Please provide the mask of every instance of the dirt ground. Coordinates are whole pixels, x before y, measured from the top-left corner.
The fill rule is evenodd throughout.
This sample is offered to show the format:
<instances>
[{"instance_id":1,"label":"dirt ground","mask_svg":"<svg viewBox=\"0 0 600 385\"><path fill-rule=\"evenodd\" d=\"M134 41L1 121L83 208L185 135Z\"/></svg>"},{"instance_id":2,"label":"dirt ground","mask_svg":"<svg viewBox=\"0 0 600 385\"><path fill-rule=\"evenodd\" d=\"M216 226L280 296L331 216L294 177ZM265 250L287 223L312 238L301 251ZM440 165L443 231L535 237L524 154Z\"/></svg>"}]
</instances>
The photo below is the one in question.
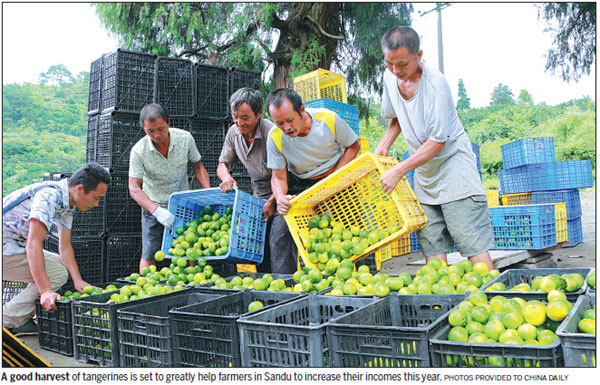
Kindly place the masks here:
<instances>
[{"instance_id":1,"label":"dirt ground","mask_svg":"<svg viewBox=\"0 0 600 385\"><path fill-rule=\"evenodd\" d=\"M553 260L555 261L558 267L596 267L596 193L594 188L582 191L580 195L582 208L582 221L584 241L576 246L567 248L559 248L551 251ZM86 364L78 362L73 357L68 357L55 353L40 349L37 336L22 337L25 344L47 361L51 366L60 367L92 367L97 366L94 364ZM381 271L390 274L398 274L401 272L407 272L414 274L420 265L409 265L410 262L422 260L424 256L419 252L392 258L391 260L383 262Z\"/></svg>"}]
</instances>

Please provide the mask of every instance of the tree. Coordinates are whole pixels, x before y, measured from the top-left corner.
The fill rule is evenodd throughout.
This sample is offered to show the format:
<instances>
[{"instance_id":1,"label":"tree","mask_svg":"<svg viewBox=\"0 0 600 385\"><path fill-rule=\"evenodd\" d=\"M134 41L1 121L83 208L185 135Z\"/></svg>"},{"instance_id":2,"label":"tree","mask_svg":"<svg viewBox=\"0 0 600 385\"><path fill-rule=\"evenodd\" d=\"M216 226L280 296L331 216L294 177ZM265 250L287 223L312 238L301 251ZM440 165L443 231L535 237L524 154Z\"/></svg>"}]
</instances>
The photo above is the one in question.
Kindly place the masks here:
<instances>
[{"instance_id":1,"label":"tree","mask_svg":"<svg viewBox=\"0 0 600 385\"><path fill-rule=\"evenodd\" d=\"M510 105L516 104L513 98L513 93L508 86L501 83L495 87L491 95L491 99L490 106L496 106L494 107Z\"/></svg>"},{"instance_id":2,"label":"tree","mask_svg":"<svg viewBox=\"0 0 600 385\"><path fill-rule=\"evenodd\" d=\"M160 55L192 58L197 61L262 71L266 65L273 65L273 88L290 86L290 76L319 68L330 69L333 64L347 75L349 88L364 86L374 90L383 72L381 48L373 40L378 41L385 31L393 26L410 24L412 5L404 3L226 3L149 3L103 3L95 4L97 14L108 30L118 36L124 48L135 49Z\"/></svg>"},{"instance_id":3,"label":"tree","mask_svg":"<svg viewBox=\"0 0 600 385\"><path fill-rule=\"evenodd\" d=\"M590 74L590 70L595 63L596 39L596 2L569 3L555 2L549 2L538 6L538 18L543 18L556 26L548 26L544 31L553 33L554 37L553 45L548 51L546 67L546 71L550 70L553 74L558 71L562 79L568 82L572 80L576 81L580 79L583 74Z\"/></svg>"},{"instance_id":4,"label":"tree","mask_svg":"<svg viewBox=\"0 0 600 385\"><path fill-rule=\"evenodd\" d=\"M467 95L463 80L459 78L458 87L458 94L459 98L456 105L457 110L461 110L462 111L470 108L470 99Z\"/></svg>"},{"instance_id":5,"label":"tree","mask_svg":"<svg viewBox=\"0 0 600 385\"><path fill-rule=\"evenodd\" d=\"M69 71L63 64L49 66L51 67L45 72L40 73L38 80L40 84L46 84L54 86L61 86L75 81L75 79L70 71Z\"/></svg>"},{"instance_id":6,"label":"tree","mask_svg":"<svg viewBox=\"0 0 600 385\"><path fill-rule=\"evenodd\" d=\"M519 95L518 98L518 104L521 105L525 105L530 106L534 104L533 98L531 94L528 90L522 89L524 90L521 90Z\"/></svg>"}]
</instances>

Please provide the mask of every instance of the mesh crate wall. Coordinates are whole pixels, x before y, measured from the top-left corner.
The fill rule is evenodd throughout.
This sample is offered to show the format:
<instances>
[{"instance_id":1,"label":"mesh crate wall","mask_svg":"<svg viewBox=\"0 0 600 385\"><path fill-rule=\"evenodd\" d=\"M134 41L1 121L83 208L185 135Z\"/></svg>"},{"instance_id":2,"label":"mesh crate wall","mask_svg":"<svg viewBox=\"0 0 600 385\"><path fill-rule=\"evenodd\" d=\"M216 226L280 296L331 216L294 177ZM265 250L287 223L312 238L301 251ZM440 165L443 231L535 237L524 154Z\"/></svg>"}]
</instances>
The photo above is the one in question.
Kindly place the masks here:
<instances>
[{"instance_id":1,"label":"mesh crate wall","mask_svg":"<svg viewBox=\"0 0 600 385\"><path fill-rule=\"evenodd\" d=\"M106 276L106 282L113 281L119 278L128 276L132 273L139 271L139 262L141 257L142 247L142 242L141 235L119 234L109 235L106 241L106 260L105 264Z\"/></svg>"},{"instance_id":2,"label":"mesh crate wall","mask_svg":"<svg viewBox=\"0 0 600 385\"><path fill-rule=\"evenodd\" d=\"M154 94L154 102L160 104L168 111L170 116L189 117L194 116L196 107L195 96L195 91L196 87L195 82L194 64L189 60L164 57L158 57L156 60L156 70Z\"/></svg>"},{"instance_id":3,"label":"mesh crate wall","mask_svg":"<svg viewBox=\"0 0 600 385\"><path fill-rule=\"evenodd\" d=\"M201 64L196 64L195 68L196 76L196 117L220 120L228 119L229 114L229 96L234 92L230 92L229 72L227 68Z\"/></svg>"},{"instance_id":4,"label":"mesh crate wall","mask_svg":"<svg viewBox=\"0 0 600 385\"><path fill-rule=\"evenodd\" d=\"M152 103L154 95L155 79L155 67L156 55L142 53L118 49L117 51L104 56L103 64L101 98L102 102L101 111L104 112L116 111L132 113L138 113L147 104Z\"/></svg>"},{"instance_id":5,"label":"mesh crate wall","mask_svg":"<svg viewBox=\"0 0 600 385\"><path fill-rule=\"evenodd\" d=\"M262 86L261 73L259 72L246 70L235 68L230 68L230 84L229 95L233 94L237 90L244 87L249 87L259 91L261 91Z\"/></svg>"},{"instance_id":6,"label":"mesh crate wall","mask_svg":"<svg viewBox=\"0 0 600 385\"><path fill-rule=\"evenodd\" d=\"M132 147L141 139L146 135L139 123L139 114L127 114L111 112L99 116L96 123L91 117L88 126L88 136L86 156L86 162L94 161L114 171L128 172L129 168L129 160Z\"/></svg>"},{"instance_id":7,"label":"mesh crate wall","mask_svg":"<svg viewBox=\"0 0 600 385\"><path fill-rule=\"evenodd\" d=\"M105 271L104 244L105 240L101 237L72 237L71 242L74 252L75 257L81 277L86 281L92 283L98 283L105 282L104 271ZM43 248L48 251L59 254L59 242L58 238L52 235L48 235L43 244ZM70 274L67 283L62 287L75 287Z\"/></svg>"}]
</instances>

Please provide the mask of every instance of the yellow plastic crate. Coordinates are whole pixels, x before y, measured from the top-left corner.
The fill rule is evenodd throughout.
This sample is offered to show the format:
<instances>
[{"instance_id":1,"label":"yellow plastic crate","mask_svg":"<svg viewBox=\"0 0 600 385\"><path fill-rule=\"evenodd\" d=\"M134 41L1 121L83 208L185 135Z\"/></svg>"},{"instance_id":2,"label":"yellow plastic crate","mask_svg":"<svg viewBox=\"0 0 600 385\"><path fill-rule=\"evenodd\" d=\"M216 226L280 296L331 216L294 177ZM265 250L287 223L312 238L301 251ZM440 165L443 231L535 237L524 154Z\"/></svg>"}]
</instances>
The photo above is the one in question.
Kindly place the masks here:
<instances>
[{"instance_id":1,"label":"yellow plastic crate","mask_svg":"<svg viewBox=\"0 0 600 385\"><path fill-rule=\"evenodd\" d=\"M369 142L367 138L358 136L360 147L358 154L359 155L361 155L366 152L369 152Z\"/></svg>"},{"instance_id":2,"label":"yellow plastic crate","mask_svg":"<svg viewBox=\"0 0 600 385\"><path fill-rule=\"evenodd\" d=\"M499 194L498 190L485 190L488 202L488 206L490 207L499 206Z\"/></svg>"},{"instance_id":3,"label":"yellow plastic crate","mask_svg":"<svg viewBox=\"0 0 600 385\"><path fill-rule=\"evenodd\" d=\"M556 229L557 243L566 242L568 239L567 218L566 203L555 203L555 209Z\"/></svg>"},{"instance_id":4,"label":"yellow plastic crate","mask_svg":"<svg viewBox=\"0 0 600 385\"><path fill-rule=\"evenodd\" d=\"M347 98L346 94L345 81L343 76L324 69L320 69L295 77L293 81L294 85L294 89L301 97L303 102L324 98L338 101L343 103L347 103Z\"/></svg>"},{"instance_id":5,"label":"yellow plastic crate","mask_svg":"<svg viewBox=\"0 0 600 385\"><path fill-rule=\"evenodd\" d=\"M524 205L528 205L532 204L532 193L518 193L516 194L510 194L502 195L502 202L503 206Z\"/></svg>"},{"instance_id":6,"label":"yellow plastic crate","mask_svg":"<svg viewBox=\"0 0 600 385\"><path fill-rule=\"evenodd\" d=\"M406 235L391 243L391 255L392 257L396 257L402 255L408 254L411 252L410 241L410 235Z\"/></svg>"},{"instance_id":7,"label":"yellow plastic crate","mask_svg":"<svg viewBox=\"0 0 600 385\"><path fill-rule=\"evenodd\" d=\"M381 263L391 259L392 257L392 244L383 247L375 253L376 258L377 268L379 271L381 268Z\"/></svg>"},{"instance_id":8,"label":"yellow plastic crate","mask_svg":"<svg viewBox=\"0 0 600 385\"><path fill-rule=\"evenodd\" d=\"M314 214L329 214L331 218L346 227L356 226L361 230L371 231L376 229L383 230L396 225L397 231L364 250L363 254L351 257L350 260L354 262L377 251L391 242L420 229L426 225L427 219L406 178L404 176L390 195L383 191L380 178L383 173L398 163L394 158L377 156L369 152L363 154L291 200L292 206L285 219L304 264L312 268L314 264L309 261L309 253L304 245L304 241L309 239L309 221Z\"/></svg>"},{"instance_id":9,"label":"yellow plastic crate","mask_svg":"<svg viewBox=\"0 0 600 385\"><path fill-rule=\"evenodd\" d=\"M257 273L257 269L256 265L250 264L237 264L237 272L244 272L253 273Z\"/></svg>"}]
</instances>

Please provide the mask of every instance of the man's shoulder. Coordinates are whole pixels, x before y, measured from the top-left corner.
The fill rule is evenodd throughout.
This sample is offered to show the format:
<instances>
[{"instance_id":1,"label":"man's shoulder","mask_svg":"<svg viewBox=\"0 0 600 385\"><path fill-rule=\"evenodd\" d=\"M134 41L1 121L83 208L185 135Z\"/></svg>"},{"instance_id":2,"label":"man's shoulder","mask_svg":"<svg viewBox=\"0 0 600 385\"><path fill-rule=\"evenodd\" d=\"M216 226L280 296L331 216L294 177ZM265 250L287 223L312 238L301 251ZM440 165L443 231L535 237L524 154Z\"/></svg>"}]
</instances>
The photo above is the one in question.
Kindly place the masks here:
<instances>
[{"instance_id":1,"label":"man's shoulder","mask_svg":"<svg viewBox=\"0 0 600 385\"><path fill-rule=\"evenodd\" d=\"M172 127L170 127L169 130L170 135L175 138L185 138L192 137L192 134L188 131L183 129Z\"/></svg>"},{"instance_id":2,"label":"man's shoulder","mask_svg":"<svg viewBox=\"0 0 600 385\"><path fill-rule=\"evenodd\" d=\"M148 138L148 137L149 136L145 135L137 141L132 147L131 152L133 153L137 153L142 152L146 149Z\"/></svg>"},{"instance_id":3,"label":"man's shoulder","mask_svg":"<svg viewBox=\"0 0 600 385\"><path fill-rule=\"evenodd\" d=\"M264 118L260 118L260 123L263 128L267 133L270 132L271 129L276 128L276 126L273 122L269 120Z\"/></svg>"}]
</instances>

